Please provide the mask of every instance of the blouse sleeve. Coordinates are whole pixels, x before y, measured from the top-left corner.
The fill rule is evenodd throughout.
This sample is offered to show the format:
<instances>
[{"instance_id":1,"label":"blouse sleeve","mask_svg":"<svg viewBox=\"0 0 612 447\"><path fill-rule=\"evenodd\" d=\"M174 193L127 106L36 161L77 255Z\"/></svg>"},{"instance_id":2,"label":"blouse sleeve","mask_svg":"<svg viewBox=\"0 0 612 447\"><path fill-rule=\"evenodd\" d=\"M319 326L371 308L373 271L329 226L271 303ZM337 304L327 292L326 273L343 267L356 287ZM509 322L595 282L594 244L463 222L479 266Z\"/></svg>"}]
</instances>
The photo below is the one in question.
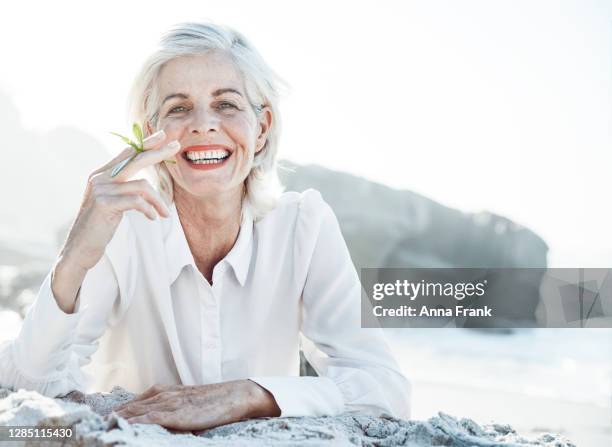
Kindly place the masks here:
<instances>
[{"instance_id":1,"label":"blouse sleeve","mask_svg":"<svg viewBox=\"0 0 612 447\"><path fill-rule=\"evenodd\" d=\"M98 348L97 339L101 337L108 326L121 317L127 306L127 298L130 294L129 285L130 270L134 267L126 251L129 243L127 218L124 217L100 261L87 272L78 294L74 313L66 314L58 307L51 288L52 271L47 275L40 288L36 298L25 318L17 338L0 344L0 386L16 389L23 388L35 391L49 397L62 396L75 389L85 391L91 379L82 372L81 367L90 362L91 356Z\"/></svg>"},{"instance_id":2,"label":"blouse sleeve","mask_svg":"<svg viewBox=\"0 0 612 447\"><path fill-rule=\"evenodd\" d=\"M302 297L303 303L302 334L318 349L303 352L320 377L265 377L251 379L272 393L284 416L333 415L343 412L359 411L378 416L384 414L407 419L410 415L410 383L402 374L390 351L380 328L361 328L361 285L336 218L331 208L315 190L307 190L302 196L296 231L296 258L303 258L307 253L310 260L304 272L306 279ZM314 232L314 237L301 237Z\"/></svg>"}]
</instances>

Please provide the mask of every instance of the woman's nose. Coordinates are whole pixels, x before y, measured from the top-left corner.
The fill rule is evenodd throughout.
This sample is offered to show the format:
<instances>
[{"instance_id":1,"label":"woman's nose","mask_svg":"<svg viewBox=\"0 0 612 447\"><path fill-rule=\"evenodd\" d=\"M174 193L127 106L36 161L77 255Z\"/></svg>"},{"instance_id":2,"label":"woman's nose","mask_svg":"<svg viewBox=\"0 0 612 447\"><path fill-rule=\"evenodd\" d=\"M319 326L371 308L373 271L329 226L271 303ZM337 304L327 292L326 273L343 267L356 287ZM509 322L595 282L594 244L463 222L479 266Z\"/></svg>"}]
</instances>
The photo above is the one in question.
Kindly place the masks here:
<instances>
[{"instance_id":1,"label":"woman's nose","mask_svg":"<svg viewBox=\"0 0 612 447\"><path fill-rule=\"evenodd\" d=\"M197 109L192 115L192 119L189 125L189 132L196 134L205 134L209 132L217 132L219 128L219 119L215 115L215 114L208 110Z\"/></svg>"}]
</instances>

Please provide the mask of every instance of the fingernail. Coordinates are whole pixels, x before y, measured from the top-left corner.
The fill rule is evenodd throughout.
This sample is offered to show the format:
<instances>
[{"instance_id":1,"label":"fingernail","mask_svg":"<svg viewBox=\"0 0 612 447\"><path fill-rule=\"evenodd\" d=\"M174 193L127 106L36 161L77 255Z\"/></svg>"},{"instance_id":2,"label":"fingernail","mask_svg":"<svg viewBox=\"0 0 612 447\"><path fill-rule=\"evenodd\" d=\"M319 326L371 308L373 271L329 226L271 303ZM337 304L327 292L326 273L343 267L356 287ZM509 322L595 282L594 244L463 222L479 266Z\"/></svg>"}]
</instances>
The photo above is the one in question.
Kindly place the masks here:
<instances>
[{"instance_id":1,"label":"fingernail","mask_svg":"<svg viewBox=\"0 0 612 447\"><path fill-rule=\"evenodd\" d=\"M176 149L180 148L180 143L176 140L174 140L168 144L168 148L171 149Z\"/></svg>"}]
</instances>

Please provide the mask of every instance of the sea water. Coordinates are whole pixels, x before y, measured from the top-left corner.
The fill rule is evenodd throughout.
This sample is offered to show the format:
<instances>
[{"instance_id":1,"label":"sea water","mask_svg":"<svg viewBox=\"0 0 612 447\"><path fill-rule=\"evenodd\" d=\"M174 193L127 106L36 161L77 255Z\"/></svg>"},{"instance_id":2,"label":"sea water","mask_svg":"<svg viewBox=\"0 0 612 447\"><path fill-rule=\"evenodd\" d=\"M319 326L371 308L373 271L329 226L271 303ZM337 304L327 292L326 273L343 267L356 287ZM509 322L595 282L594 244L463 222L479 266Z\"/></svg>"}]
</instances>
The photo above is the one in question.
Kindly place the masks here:
<instances>
[{"instance_id":1,"label":"sea water","mask_svg":"<svg viewBox=\"0 0 612 447\"><path fill-rule=\"evenodd\" d=\"M457 329L385 329L388 340L405 374L415 381L472 387L496 391L513 392L529 396L592 404L610 409L612 402L612 329L518 329L510 331L496 331Z\"/></svg>"}]
</instances>

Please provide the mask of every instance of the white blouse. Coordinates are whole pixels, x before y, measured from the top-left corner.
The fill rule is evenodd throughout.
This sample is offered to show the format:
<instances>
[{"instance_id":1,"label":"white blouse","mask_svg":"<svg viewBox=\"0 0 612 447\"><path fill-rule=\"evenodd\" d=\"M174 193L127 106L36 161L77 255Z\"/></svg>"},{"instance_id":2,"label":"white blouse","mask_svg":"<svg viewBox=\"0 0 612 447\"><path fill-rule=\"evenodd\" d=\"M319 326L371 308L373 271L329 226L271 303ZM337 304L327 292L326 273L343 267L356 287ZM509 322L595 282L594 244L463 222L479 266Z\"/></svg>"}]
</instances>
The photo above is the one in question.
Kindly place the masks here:
<instances>
[{"instance_id":1,"label":"white blouse","mask_svg":"<svg viewBox=\"0 0 612 447\"><path fill-rule=\"evenodd\" d=\"M57 305L50 287L51 272L45 279L16 339L0 345L0 385L30 389L54 398L76 389L86 392L109 391L115 384L138 394L154 384L203 384L249 378L271 392L284 416L334 415L346 411L363 411L379 415L384 413L408 419L409 415L410 386L392 356L380 329L360 328L361 286L335 215L317 191L311 189L301 193L285 192L276 208L255 224L249 216L243 217L237 241L227 256L214 267L212 286L197 269L174 205L169 218L151 221L135 210L126 212L102 258L87 274L78 295L75 313L66 315ZM299 377L299 347L320 377Z\"/></svg>"}]
</instances>

